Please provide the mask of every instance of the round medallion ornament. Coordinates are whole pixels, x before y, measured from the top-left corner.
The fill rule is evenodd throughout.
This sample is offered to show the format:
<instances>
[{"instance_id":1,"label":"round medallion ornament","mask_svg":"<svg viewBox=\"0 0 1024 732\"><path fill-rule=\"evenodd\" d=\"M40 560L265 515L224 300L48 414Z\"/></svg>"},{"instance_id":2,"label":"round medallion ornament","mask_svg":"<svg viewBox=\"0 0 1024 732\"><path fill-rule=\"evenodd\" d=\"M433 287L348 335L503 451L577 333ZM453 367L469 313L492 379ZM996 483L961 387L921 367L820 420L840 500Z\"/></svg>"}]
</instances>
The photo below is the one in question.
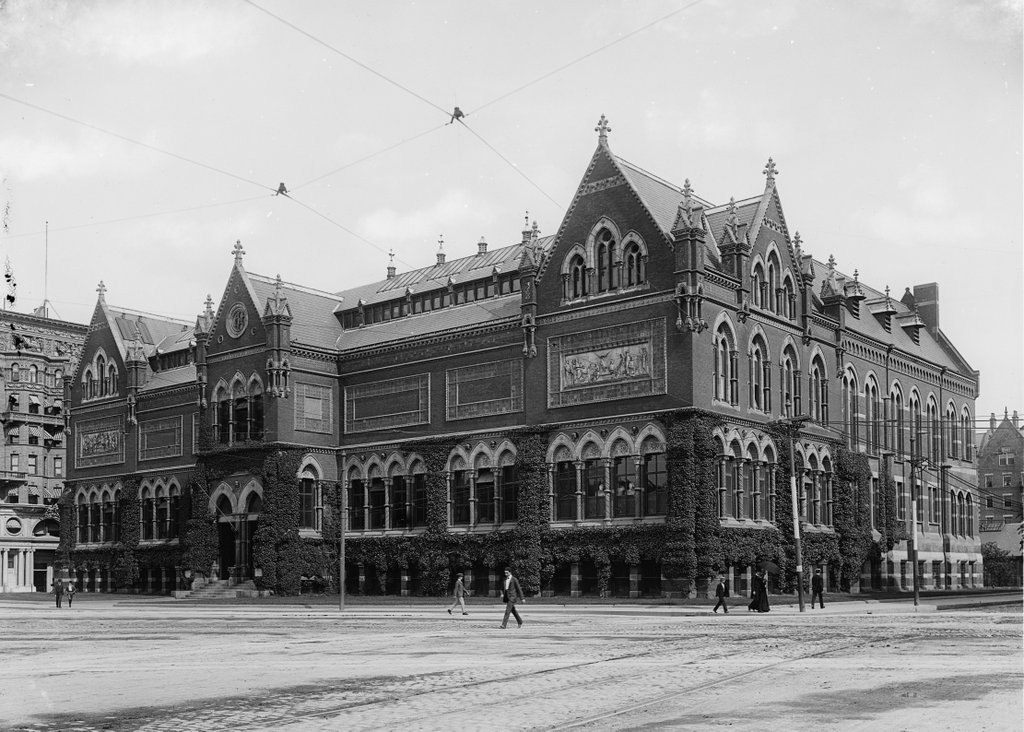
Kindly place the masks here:
<instances>
[{"instance_id":1,"label":"round medallion ornament","mask_svg":"<svg viewBox=\"0 0 1024 732\"><path fill-rule=\"evenodd\" d=\"M12 517L7 520L6 525L6 529L8 534L13 535L17 535L21 533L22 527L20 520L14 517Z\"/></svg>"},{"instance_id":2,"label":"round medallion ornament","mask_svg":"<svg viewBox=\"0 0 1024 732\"><path fill-rule=\"evenodd\" d=\"M235 303L229 312L226 325L228 334L233 338L239 338L245 331L248 324L248 315L247 310L242 303Z\"/></svg>"}]
</instances>

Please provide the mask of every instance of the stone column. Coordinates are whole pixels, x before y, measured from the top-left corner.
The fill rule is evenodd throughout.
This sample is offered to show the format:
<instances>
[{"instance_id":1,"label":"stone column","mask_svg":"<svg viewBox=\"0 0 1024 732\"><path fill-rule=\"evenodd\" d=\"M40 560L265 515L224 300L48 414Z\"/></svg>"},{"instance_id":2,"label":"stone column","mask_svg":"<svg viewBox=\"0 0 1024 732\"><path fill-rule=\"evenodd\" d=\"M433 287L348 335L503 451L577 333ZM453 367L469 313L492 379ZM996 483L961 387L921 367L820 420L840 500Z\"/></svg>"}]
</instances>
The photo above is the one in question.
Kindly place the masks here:
<instances>
[{"instance_id":1,"label":"stone column","mask_svg":"<svg viewBox=\"0 0 1024 732\"><path fill-rule=\"evenodd\" d=\"M392 529L392 503L393 499L392 492L392 481L391 477L382 478L385 492L384 519L383 525L385 530Z\"/></svg>"},{"instance_id":2,"label":"stone column","mask_svg":"<svg viewBox=\"0 0 1024 732\"><path fill-rule=\"evenodd\" d=\"M571 565L571 573L570 596L573 597L580 597L579 582L580 578L579 569L579 563L574 561Z\"/></svg>"},{"instance_id":3,"label":"stone column","mask_svg":"<svg viewBox=\"0 0 1024 732\"><path fill-rule=\"evenodd\" d=\"M469 504L469 526L472 528L477 525L477 491L476 487L477 481L477 471L475 470L467 471L470 491Z\"/></svg>"},{"instance_id":4,"label":"stone column","mask_svg":"<svg viewBox=\"0 0 1024 732\"><path fill-rule=\"evenodd\" d=\"M576 478L576 513L575 520L579 521L583 515L583 461L574 463Z\"/></svg>"},{"instance_id":5,"label":"stone column","mask_svg":"<svg viewBox=\"0 0 1024 732\"><path fill-rule=\"evenodd\" d=\"M640 566L632 563L629 568L629 598L634 599L640 597L640 586L641 573Z\"/></svg>"},{"instance_id":6,"label":"stone column","mask_svg":"<svg viewBox=\"0 0 1024 732\"><path fill-rule=\"evenodd\" d=\"M35 548L29 548L27 557L26 578L26 584L29 589L34 589L34 566L35 560L34 556L35 552Z\"/></svg>"},{"instance_id":7,"label":"stone column","mask_svg":"<svg viewBox=\"0 0 1024 732\"><path fill-rule=\"evenodd\" d=\"M7 573L8 549L4 548L0 548L0 592L4 591L7 584Z\"/></svg>"}]
</instances>

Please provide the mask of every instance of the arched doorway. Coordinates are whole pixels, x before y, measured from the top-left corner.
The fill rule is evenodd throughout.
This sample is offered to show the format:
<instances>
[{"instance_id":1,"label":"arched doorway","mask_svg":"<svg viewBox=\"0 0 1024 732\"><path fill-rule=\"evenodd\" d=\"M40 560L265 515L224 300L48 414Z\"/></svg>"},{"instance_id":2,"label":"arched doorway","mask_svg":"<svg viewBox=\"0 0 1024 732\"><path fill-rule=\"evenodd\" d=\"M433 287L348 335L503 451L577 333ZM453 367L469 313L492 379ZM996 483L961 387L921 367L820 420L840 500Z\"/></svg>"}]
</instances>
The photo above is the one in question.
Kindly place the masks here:
<instances>
[{"instance_id":1,"label":"arched doorway","mask_svg":"<svg viewBox=\"0 0 1024 732\"><path fill-rule=\"evenodd\" d=\"M221 495L217 502L217 520L219 571L218 579L224 580L229 579L231 569L236 563L236 543L235 518L230 498L226 495Z\"/></svg>"}]
</instances>

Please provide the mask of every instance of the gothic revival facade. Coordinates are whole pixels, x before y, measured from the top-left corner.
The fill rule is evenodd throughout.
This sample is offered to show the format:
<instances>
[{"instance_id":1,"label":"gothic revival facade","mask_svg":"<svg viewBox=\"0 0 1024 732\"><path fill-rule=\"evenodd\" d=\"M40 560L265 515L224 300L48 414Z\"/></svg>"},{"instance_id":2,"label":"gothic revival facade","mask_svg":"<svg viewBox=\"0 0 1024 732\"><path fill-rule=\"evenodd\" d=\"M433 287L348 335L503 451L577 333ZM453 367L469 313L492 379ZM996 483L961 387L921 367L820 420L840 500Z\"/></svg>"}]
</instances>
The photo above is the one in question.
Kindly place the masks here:
<instances>
[{"instance_id":1,"label":"gothic revival facade","mask_svg":"<svg viewBox=\"0 0 1024 732\"><path fill-rule=\"evenodd\" d=\"M603 117L597 147L556 233L543 237L534 222L514 244L493 249L482 239L473 254L400 274L392 264L383 280L330 295L246 271L240 243L219 307L208 306L195 325L152 326L146 339L100 299L81 368L72 381L76 536L67 536L70 560L102 574L126 554L112 526L129 520L116 499L132 486L133 561L146 552L161 558L160 589L182 582L185 570L288 592L304 577L333 577L340 515L349 541L348 587L354 592L437 592L457 568L478 593L494 592L499 568L514 562L534 592L668 595L697 591L714 571L726 572L741 592L758 560L772 560L784 567L776 586L792 588L792 513L789 486L792 455L806 564L823 567L833 588L910 588L908 531L917 529L919 573L924 587L949 588L980 583L976 477L971 436L978 377L939 328L938 286L916 286L898 299L810 255L786 221L771 159L760 194L717 205L613 155ZM85 371L101 351L127 378L98 395ZM153 589L153 574L138 582Z\"/></svg>"}]
</instances>

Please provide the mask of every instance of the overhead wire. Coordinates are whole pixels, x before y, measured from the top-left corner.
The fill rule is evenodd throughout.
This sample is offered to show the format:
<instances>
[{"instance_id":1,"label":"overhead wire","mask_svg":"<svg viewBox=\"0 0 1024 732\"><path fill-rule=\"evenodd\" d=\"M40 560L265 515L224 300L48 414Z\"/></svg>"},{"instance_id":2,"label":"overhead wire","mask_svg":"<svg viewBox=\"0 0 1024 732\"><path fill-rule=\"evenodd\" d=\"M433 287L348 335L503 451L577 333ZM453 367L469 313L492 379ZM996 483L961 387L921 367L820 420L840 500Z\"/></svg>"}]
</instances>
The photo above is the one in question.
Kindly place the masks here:
<instances>
[{"instance_id":1,"label":"overhead wire","mask_svg":"<svg viewBox=\"0 0 1024 732\"><path fill-rule=\"evenodd\" d=\"M565 207L556 200L521 170L520 168L507 158L464 121L460 120L461 125L466 129L524 179L531 185L560 209Z\"/></svg>"},{"instance_id":2,"label":"overhead wire","mask_svg":"<svg viewBox=\"0 0 1024 732\"><path fill-rule=\"evenodd\" d=\"M384 74L371 67L323 40L264 8L251 0L242 0L249 5L320 45L328 49L363 69L439 111L446 116L451 115L451 110L447 110Z\"/></svg>"},{"instance_id":3,"label":"overhead wire","mask_svg":"<svg viewBox=\"0 0 1024 732\"><path fill-rule=\"evenodd\" d=\"M101 127L14 97L0 91L0 98L25 106L44 113L141 147L220 174L274 192L274 188L270 186L219 168L126 136Z\"/></svg>"},{"instance_id":4,"label":"overhead wire","mask_svg":"<svg viewBox=\"0 0 1024 732\"><path fill-rule=\"evenodd\" d=\"M497 97L466 113L466 116L477 113L496 103L516 94L579 63L652 27L701 3L704 0L693 0L693 1L630 32L542 75L512 90Z\"/></svg>"}]
</instances>

